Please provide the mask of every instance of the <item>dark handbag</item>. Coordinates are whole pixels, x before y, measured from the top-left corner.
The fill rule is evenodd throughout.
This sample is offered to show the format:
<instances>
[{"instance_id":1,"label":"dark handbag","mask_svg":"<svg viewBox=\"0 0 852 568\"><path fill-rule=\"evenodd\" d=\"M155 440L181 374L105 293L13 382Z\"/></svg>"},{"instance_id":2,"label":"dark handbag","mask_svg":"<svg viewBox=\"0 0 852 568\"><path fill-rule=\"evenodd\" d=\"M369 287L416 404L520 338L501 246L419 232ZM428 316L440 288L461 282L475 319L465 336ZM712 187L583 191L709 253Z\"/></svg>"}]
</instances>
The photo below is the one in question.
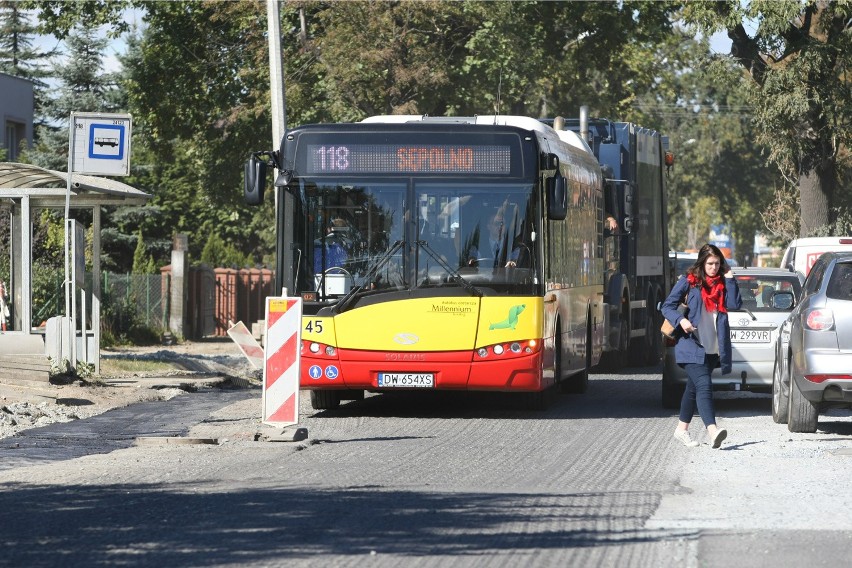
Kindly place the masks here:
<instances>
[{"instance_id":1,"label":"dark handbag","mask_svg":"<svg viewBox=\"0 0 852 568\"><path fill-rule=\"evenodd\" d=\"M682 328L679 326L674 326L665 318L663 318L663 322L660 330L663 336L668 339L675 340L682 334ZM685 317L689 307L685 303L686 295L685 294L677 310Z\"/></svg>"},{"instance_id":2,"label":"dark handbag","mask_svg":"<svg viewBox=\"0 0 852 568\"><path fill-rule=\"evenodd\" d=\"M676 339L674 334L676 329L668 320L664 318L662 323L661 330L662 335L669 339Z\"/></svg>"}]
</instances>

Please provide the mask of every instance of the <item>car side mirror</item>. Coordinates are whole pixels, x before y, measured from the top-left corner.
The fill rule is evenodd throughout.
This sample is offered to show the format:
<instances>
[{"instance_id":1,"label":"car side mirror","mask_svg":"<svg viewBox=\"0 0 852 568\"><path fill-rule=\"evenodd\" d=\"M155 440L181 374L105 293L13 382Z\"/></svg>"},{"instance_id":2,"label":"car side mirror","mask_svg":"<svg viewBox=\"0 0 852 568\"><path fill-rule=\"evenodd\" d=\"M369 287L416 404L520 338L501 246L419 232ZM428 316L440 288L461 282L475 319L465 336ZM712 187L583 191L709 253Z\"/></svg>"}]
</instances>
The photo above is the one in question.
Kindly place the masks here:
<instances>
[{"instance_id":1,"label":"car side mirror","mask_svg":"<svg viewBox=\"0 0 852 568\"><path fill-rule=\"evenodd\" d=\"M794 304L794 296L792 292L785 292L779 291L774 293L774 294L770 300L770 305L773 309L784 310L788 310L792 308Z\"/></svg>"}]
</instances>

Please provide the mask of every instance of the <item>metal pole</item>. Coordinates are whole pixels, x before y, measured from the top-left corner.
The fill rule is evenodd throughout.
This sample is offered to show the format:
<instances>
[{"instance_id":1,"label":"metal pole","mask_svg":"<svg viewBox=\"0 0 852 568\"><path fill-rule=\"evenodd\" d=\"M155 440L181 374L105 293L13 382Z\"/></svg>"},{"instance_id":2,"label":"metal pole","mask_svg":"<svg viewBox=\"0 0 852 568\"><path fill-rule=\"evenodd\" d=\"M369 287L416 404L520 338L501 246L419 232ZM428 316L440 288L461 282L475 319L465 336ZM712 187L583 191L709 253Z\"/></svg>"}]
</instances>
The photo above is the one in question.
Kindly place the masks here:
<instances>
[{"instance_id":1,"label":"metal pole","mask_svg":"<svg viewBox=\"0 0 852 568\"><path fill-rule=\"evenodd\" d=\"M93 258L91 319L94 339L93 342L94 346L92 355L95 367L95 373L100 375L100 328L101 322L100 318L101 296L101 265L100 261L101 253L101 243L100 239L101 223L101 209L100 205L95 205L93 211L93 241L92 258Z\"/></svg>"},{"instance_id":2,"label":"metal pole","mask_svg":"<svg viewBox=\"0 0 852 568\"><path fill-rule=\"evenodd\" d=\"M68 248L70 245L70 238L68 226L68 222L71 217L71 178L74 167L73 163L74 147L74 114L72 111L71 116L68 120L68 180L65 186L65 280L62 285L65 290L65 317L69 317L71 313L71 291L69 284L71 281L71 262Z\"/></svg>"}]
</instances>

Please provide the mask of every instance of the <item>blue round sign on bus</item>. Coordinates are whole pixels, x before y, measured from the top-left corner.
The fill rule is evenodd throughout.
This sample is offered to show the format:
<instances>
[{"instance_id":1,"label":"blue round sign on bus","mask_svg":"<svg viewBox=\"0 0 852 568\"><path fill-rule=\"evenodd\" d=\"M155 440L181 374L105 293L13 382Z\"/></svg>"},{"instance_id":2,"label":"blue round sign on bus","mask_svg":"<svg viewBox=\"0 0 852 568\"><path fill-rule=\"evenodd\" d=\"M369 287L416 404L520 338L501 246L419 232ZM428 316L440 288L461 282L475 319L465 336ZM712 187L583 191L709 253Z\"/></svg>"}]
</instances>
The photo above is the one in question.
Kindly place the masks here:
<instances>
[{"instance_id":1,"label":"blue round sign on bus","mask_svg":"<svg viewBox=\"0 0 852 568\"><path fill-rule=\"evenodd\" d=\"M308 372L311 378L314 379L320 379L322 376L322 370L320 366L316 365L312 365L309 369Z\"/></svg>"},{"instance_id":2,"label":"blue round sign on bus","mask_svg":"<svg viewBox=\"0 0 852 568\"><path fill-rule=\"evenodd\" d=\"M337 378L339 374L337 367L333 365L330 365L325 368L325 374L328 379L332 379L332 380Z\"/></svg>"}]
</instances>

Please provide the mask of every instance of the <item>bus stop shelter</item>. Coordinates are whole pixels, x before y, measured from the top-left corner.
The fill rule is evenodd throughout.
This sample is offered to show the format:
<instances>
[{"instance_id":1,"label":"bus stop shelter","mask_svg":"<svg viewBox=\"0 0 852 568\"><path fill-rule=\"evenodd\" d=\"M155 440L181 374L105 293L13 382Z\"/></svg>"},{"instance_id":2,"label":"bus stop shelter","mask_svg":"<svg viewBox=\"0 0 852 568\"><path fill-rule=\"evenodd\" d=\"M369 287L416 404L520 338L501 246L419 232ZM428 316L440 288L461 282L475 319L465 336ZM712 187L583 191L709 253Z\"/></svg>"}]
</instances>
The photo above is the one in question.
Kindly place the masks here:
<instances>
[{"instance_id":1,"label":"bus stop shelter","mask_svg":"<svg viewBox=\"0 0 852 568\"><path fill-rule=\"evenodd\" d=\"M64 212L68 180L66 172L50 170L27 164L0 162L0 210L8 221L9 243L8 275L0 274L8 279L5 283L10 315L6 331L0 334L0 355L46 354L45 329L33 323L33 290L32 249L34 212L43 209L57 209ZM100 348L101 210L103 206L144 205L151 195L112 179L95 176L73 174L70 194L70 216L75 218L74 211L91 209L91 225L93 237L91 244L92 272L91 309L86 310L92 337L80 338L94 347L87 360L98 369Z\"/></svg>"}]
</instances>

